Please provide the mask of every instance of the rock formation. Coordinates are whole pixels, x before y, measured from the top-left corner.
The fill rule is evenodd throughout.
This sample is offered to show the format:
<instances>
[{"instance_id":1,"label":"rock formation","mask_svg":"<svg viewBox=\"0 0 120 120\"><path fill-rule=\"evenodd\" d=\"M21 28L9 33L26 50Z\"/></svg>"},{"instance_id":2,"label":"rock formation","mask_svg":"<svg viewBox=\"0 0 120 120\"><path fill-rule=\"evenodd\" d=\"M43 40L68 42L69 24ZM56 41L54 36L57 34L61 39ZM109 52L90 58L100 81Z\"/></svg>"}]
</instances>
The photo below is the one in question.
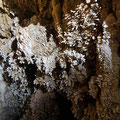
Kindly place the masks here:
<instances>
[{"instance_id":1,"label":"rock formation","mask_svg":"<svg viewBox=\"0 0 120 120\"><path fill-rule=\"evenodd\" d=\"M120 0L47 0L1 0L0 3L0 120L67 120L120 120L120 39Z\"/></svg>"}]
</instances>

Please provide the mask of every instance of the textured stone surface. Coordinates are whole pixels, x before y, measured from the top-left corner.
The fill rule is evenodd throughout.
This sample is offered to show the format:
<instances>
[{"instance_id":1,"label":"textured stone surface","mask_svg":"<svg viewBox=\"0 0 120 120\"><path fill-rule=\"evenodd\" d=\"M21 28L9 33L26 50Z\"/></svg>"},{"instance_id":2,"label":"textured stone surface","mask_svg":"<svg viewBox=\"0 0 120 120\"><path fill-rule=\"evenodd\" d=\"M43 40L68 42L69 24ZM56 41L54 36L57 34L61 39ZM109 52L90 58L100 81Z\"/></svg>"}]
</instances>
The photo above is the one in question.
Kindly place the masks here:
<instances>
[{"instance_id":1,"label":"textured stone surface","mask_svg":"<svg viewBox=\"0 0 120 120\"><path fill-rule=\"evenodd\" d=\"M5 120L9 119L12 120L16 119L25 120L63 120L67 119L71 120L75 119L80 120L119 120L120 118L120 69L120 29L120 1L118 0L96 0L48 0L50 1L44 0L2 0L0 3L0 99L0 120Z\"/></svg>"}]
</instances>

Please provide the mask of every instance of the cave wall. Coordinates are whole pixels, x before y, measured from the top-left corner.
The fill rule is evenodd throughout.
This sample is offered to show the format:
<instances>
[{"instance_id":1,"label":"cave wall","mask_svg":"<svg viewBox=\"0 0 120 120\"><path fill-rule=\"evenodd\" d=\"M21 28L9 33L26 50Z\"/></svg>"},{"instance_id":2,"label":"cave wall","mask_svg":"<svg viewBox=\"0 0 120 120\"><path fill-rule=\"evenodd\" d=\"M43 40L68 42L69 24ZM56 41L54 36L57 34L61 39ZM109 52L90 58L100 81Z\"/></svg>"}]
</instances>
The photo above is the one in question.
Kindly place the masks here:
<instances>
[{"instance_id":1,"label":"cave wall","mask_svg":"<svg viewBox=\"0 0 120 120\"><path fill-rule=\"evenodd\" d=\"M60 105L60 100L70 103L65 109L69 111L73 118L79 120L119 120L120 118L120 60L120 32L120 0L67 0L30 0L1 0L0 3L0 69L0 97L1 95L0 104L0 120L5 120L9 118L9 120L19 119L22 120L53 120L70 119L66 112L66 116L62 113Z\"/></svg>"}]
</instances>

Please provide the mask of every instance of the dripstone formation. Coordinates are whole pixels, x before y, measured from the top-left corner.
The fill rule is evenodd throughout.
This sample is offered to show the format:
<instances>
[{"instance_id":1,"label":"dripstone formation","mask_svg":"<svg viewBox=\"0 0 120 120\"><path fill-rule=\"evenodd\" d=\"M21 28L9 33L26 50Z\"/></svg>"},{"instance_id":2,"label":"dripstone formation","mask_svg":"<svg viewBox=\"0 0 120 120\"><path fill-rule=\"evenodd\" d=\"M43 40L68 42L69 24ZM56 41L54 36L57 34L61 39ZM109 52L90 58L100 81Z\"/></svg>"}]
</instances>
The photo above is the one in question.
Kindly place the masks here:
<instances>
[{"instance_id":1,"label":"dripstone formation","mask_svg":"<svg viewBox=\"0 0 120 120\"><path fill-rule=\"evenodd\" d=\"M0 0L0 120L74 120L120 120L120 0L47 0Z\"/></svg>"}]
</instances>

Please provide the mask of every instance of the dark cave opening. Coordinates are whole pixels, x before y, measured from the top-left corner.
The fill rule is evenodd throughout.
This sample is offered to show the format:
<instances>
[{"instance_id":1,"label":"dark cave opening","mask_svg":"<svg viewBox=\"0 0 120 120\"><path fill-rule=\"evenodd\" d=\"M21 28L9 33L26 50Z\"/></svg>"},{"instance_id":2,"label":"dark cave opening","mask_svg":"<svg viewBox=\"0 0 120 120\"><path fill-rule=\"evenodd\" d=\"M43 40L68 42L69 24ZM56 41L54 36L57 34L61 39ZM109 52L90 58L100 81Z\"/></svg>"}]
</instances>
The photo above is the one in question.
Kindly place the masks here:
<instances>
[{"instance_id":1,"label":"dark cave opening","mask_svg":"<svg viewBox=\"0 0 120 120\"><path fill-rule=\"evenodd\" d=\"M70 101L64 96L58 93L56 95L56 101L58 105L60 114L59 119L60 120L77 120L74 116L71 110L72 105L71 101Z\"/></svg>"},{"instance_id":2,"label":"dark cave opening","mask_svg":"<svg viewBox=\"0 0 120 120\"><path fill-rule=\"evenodd\" d=\"M31 89L32 93L34 89L33 81L35 80L36 76L35 75L37 71L37 67L36 64L26 64L25 67L25 72L27 76L28 84L30 85L28 85Z\"/></svg>"}]
</instances>

